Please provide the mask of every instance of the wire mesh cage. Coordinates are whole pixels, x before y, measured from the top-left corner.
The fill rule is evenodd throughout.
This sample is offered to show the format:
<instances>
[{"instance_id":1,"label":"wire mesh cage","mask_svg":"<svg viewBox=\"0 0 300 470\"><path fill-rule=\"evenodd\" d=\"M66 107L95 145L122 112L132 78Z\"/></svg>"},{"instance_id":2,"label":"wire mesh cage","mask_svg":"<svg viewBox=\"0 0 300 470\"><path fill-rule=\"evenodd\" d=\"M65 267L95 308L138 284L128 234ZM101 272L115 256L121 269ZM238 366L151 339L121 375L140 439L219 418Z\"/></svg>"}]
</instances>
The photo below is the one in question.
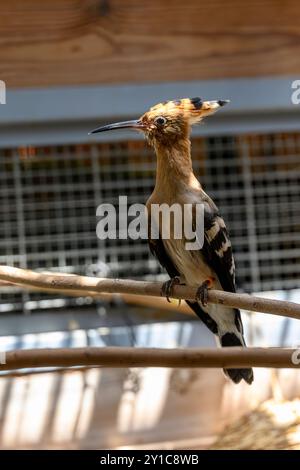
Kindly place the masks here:
<instances>
[{"instance_id":1,"label":"wire mesh cage","mask_svg":"<svg viewBox=\"0 0 300 470\"><path fill-rule=\"evenodd\" d=\"M0 150L0 218L0 263L38 270L50 270L92 275L155 279L163 272L149 252L146 240L99 240L96 235L96 210L99 204L108 202L117 206L119 195L126 195L129 203L144 203L154 187L155 171L155 158L152 151L141 141L133 141L92 144L12 148ZM290 289L298 287L300 259L300 209L299 205L300 179L300 133L282 133L194 138L192 147L195 172L206 190L215 200L229 228L236 258L238 287L248 292L281 289ZM78 299L62 298L45 294L3 290L0 299L0 311L23 312L77 305Z\"/></svg>"}]
</instances>

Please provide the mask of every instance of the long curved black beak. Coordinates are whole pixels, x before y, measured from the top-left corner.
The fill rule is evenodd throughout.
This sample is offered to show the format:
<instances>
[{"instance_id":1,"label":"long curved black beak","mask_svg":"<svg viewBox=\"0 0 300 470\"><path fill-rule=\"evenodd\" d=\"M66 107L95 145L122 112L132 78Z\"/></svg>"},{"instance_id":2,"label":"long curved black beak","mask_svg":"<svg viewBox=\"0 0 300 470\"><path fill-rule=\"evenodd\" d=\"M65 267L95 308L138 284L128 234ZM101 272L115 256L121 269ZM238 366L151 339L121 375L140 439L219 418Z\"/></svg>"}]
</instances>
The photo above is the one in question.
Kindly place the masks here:
<instances>
[{"instance_id":1,"label":"long curved black beak","mask_svg":"<svg viewBox=\"0 0 300 470\"><path fill-rule=\"evenodd\" d=\"M125 121L111 124L100 127L95 129L90 132L89 131L89 135L102 132L119 129L127 129L143 130L144 128L142 121L138 120L131 120L129 121Z\"/></svg>"}]
</instances>

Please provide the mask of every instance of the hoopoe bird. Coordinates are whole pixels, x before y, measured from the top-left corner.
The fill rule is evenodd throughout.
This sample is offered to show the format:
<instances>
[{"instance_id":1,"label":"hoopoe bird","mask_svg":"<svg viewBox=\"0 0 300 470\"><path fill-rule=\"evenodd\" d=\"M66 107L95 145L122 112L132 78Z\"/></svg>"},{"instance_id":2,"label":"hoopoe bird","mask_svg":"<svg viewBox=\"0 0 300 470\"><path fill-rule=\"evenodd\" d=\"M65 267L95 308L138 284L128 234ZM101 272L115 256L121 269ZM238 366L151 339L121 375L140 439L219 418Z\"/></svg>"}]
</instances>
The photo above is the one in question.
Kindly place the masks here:
<instances>
[{"instance_id":1,"label":"hoopoe bird","mask_svg":"<svg viewBox=\"0 0 300 470\"><path fill-rule=\"evenodd\" d=\"M183 283L190 286L198 286L197 295L194 301L186 300L187 304L218 339L222 347L237 346L246 346L243 334L243 327L239 309L207 303L208 288L219 289L235 293L235 268L231 244L224 221L212 199L206 194L197 178L195 177L192 166L190 134L191 127L229 102L224 100L203 101L199 97L168 101L156 105L138 119L106 125L95 129L91 133L128 128L143 132L150 145L154 148L157 159L157 166L155 188L147 203L148 217L151 217L151 205L156 204L166 204L170 206L176 203L182 206L186 204L202 204L204 208L204 241L202 247L197 250L187 250L184 238L178 239L171 235L169 239L160 237L153 238L149 235L148 240L151 251L168 273L171 279L164 284L163 293L169 299L174 283ZM225 374L234 382L238 383L243 379L250 385L253 380L253 371L249 367L240 369L224 369ZM156 221L161 234L160 221ZM195 212L191 211L190 216L192 220Z\"/></svg>"}]
</instances>

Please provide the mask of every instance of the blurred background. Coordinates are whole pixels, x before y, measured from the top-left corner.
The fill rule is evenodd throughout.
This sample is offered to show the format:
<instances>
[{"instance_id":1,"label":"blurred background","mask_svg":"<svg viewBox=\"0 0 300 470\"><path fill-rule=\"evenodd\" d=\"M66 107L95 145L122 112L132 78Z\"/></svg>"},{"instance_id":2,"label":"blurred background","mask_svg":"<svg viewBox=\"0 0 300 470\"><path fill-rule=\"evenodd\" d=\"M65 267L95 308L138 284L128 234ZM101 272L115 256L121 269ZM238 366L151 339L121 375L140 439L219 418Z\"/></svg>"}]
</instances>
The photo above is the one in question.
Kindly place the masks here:
<instances>
[{"instance_id":1,"label":"blurred background","mask_svg":"<svg viewBox=\"0 0 300 470\"><path fill-rule=\"evenodd\" d=\"M160 100L198 96L207 99L230 99L232 103L193 131L193 166L206 191L215 199L229 227L236 260L238 290L299 303L300 245L300 105L292 104L292 82L300 77L300 4L295 0L266 0L262 2L182 0L43 0L11 0L0 5L0 79L6 83L6 104L0 104L0 264L45 271L63 272L94 276L162 280L166 277L142 240L99 240L96 236L96 207L105 201L117 205L119 195L128 195L128 203L145 202L154 187L155 155L138 134L121 132L88 137L88 131L103 123L138 117ZM72 371L24 371L13 374L2 373L0 380L0 444L2 448L155 448L259 447L296 448L300 442L299 372L291 370L255 370L256 379L252 387L228 383L220 370L187 370L153 369L113 370L96 368ZM178 310L175 303L167 310L163 303L146 305L118 296L100 299L67 297L26 291L2 285L0 289L0 350L28 348L96 345L182 347L215 346L213 337L197 319ZM297 346L300 342L300 329L298 321L243 312L249 346ZM231 426L232 440L223 442L221 433L225 426Z\"/></svg>"}]
</instances>

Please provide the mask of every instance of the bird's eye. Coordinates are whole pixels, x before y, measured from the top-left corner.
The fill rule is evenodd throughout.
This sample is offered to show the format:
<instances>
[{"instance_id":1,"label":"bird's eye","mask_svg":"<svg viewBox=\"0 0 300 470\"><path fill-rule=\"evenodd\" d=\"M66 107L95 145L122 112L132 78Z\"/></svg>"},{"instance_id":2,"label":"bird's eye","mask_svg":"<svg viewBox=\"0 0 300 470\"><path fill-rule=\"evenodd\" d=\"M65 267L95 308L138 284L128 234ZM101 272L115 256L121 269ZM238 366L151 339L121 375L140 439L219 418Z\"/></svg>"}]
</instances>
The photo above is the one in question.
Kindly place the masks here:
<instances>
[{"instance_id":1,"label":"bird's eye","mask_svg":"<svg viewBox=\"0 0 300 470\"><path fill-rule=\"evenodd\" d=\"M167 121L167 119L165 117L161 116L157 117L156 117L154 121L156 125L157 124L161 126L165 125Z\"/></svg>"}]
</instances>

